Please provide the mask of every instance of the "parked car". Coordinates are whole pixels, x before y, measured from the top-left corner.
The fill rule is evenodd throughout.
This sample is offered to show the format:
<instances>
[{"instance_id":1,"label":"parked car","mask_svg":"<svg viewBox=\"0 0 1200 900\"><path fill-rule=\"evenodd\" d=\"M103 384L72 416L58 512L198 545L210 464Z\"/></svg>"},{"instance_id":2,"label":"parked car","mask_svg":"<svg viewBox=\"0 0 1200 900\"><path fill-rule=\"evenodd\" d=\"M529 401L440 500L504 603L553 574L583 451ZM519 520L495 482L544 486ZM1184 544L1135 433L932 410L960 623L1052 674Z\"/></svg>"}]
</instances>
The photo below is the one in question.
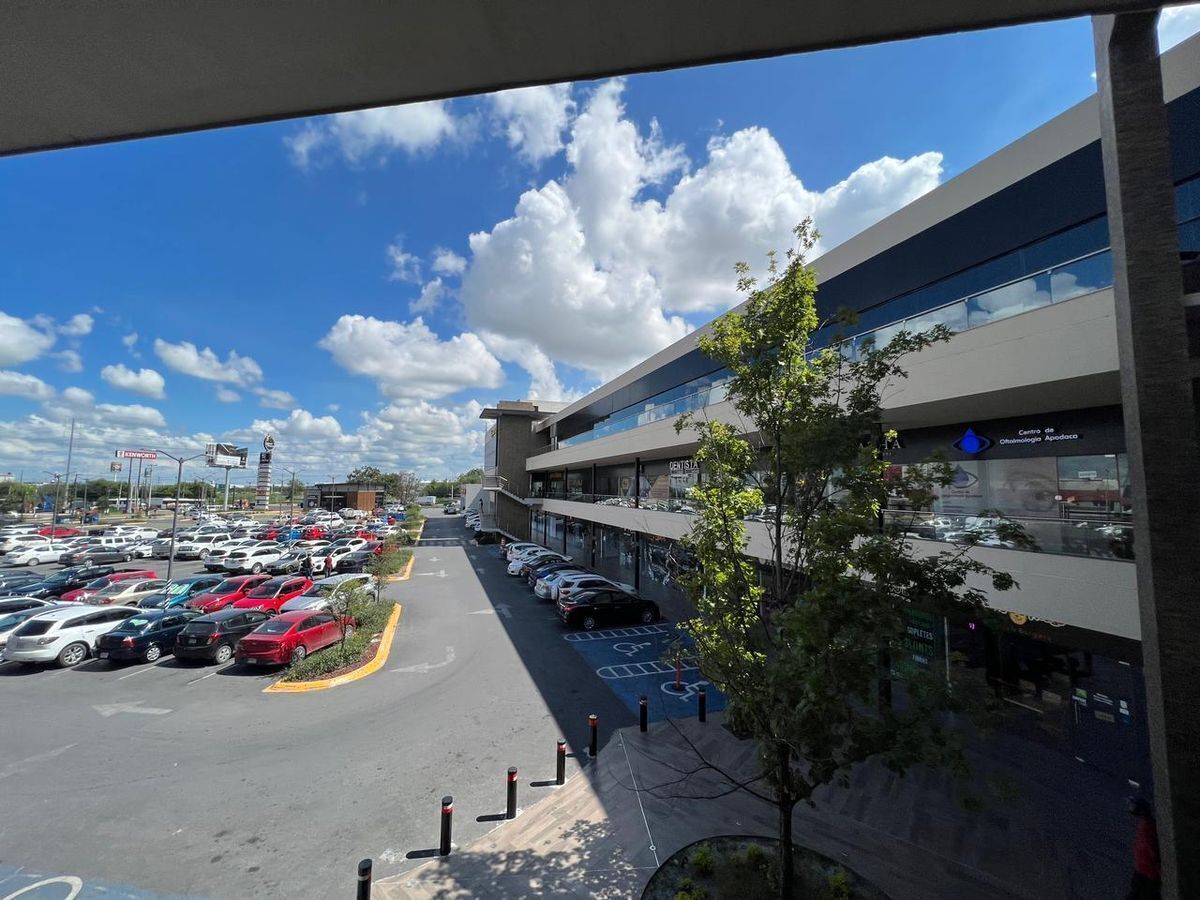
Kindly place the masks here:
<instances>
[{"instance_id":1,"label":"parked car","mask_svg":"<svg viewBox=\"0 0 1200 900\"><path fill-rule=\"evenodd\" d=\"M199 534L181 542L177 541L175 549L175 558L180 559L205 559L211 551L233 539L230 534L222 532L215 532L207 534Z\"/></svg>"},{"instance_id":2,"label":"parked car","mask_svg":"<svg viewBox=\"0 0 1200 900\"><path fill-rule=\"evenodd\" d=\"M273 613L277 613L284 602L300 595L312 587L313 583L308 577L278 576L262 583L249 592L241 599L232 604L233 608L248 609L257 609Z\"/></svg>"},{"instance_id":3,"label":"parked car","mask_svg":"<svg viewBox=\"0 0 1200 900\"><path fill-rule=\"evenodd\" d=\"M25 593L25 589L41 583L45 577L35 573L10 571L8 572L0 572L0 597Z\"/></svg>"},{"instance_id":4,"label":"parked car","mask_svg":"<svg viewBox=\"0 0 1200 900\"><path fill-rule=\"evenodd\" d=\"M0 537L0 554L7 554L21 548L32 546L49 546L52 542L50 538L34 533L18 533Z\"/></svg>"},{"instance_id":5,"label":"parked car","mask_svg":"<svg viewBox=\"0 0 1200 900\"><path fill-rule=\"evenodd\" d=\"M63 593L61 599L68 602L82 603L88 601L92 595L115 583L126 580L156 579L156 574L150 570L119 570L95 578L83 587Z\"/></svg>"},{"instance_id":6,"label":"parked car","mask_svg":"<svg viewBox=\"0 0 1200 900\"><path fill-rule=\"evenodd\" d=\"M242 550L264 545L262 541L252 538L241 538L232 540L210 549L203 561L205 570L224 573L224 561L228 558L229 554L237 550Z\"/></svg>"},{"instance_id":7,"label":"parked car","mask_svg":"<svg viewBox=\"0 0 1200 900\"><path fill-rule=\"evenodd\" d=\"M527 575L530 570L554 561L564 562L570 560L567 556L551 551L518 556L509 562L507 568L507 574L514 576Z\"/></svg>"},{"instance_id":8,"label":"parked car","mask_svg":"<svg viewBox=\"0 0 1200 900\"><path fill-rule=\"evenodd\" d=\"M212 589L223 581L222 577L217 575L198 575L171 580L160 591L143 596L136 604L140 609L163 609L184 606L189 599Z\"/></svg>"},{"instance_id":9,"label":"parked car","mask_svg":"<svg viewBox=\"0 0 1200 900\"><path fill-rule=\"evenodd\" d=\"M168 609L142 610L119 624L114 629L99 637L96 644L96 656L101 659L110 659L116 661L128 661L139 660L150 663L156 662L164 653L173 653L177 636L189 622L202 614L192 610L174 608Z\"/></svg>"},{"instance_id":10,"label":"parked car","mask_svg":"<svg viewBox=\"0 0 1200 900\"><path fill-rule=\"evenodd\" d=\"M60 555L58 562L63 565L101 565L119 562L130 562L134 557L132 550L133 544L126 543L87 547L71 553Z\"/></svg>"},{"instance_id":11,"label":"parked car","mask_svg":"<svg viewBox=\"0 0 1200 900\"><path fill-rule=\"evenodd\" d=\"M545 564L537 568L531 568L527 575L527 580L530 588L535 588L538 581L557 573L581 573L586 571L576 563L559 561Z\"/></svg>"},{"instance_id":12,"label":"parked car","mask_svg":"<svg viewBox=\"0 0 1200 900\"><path fill-rule=\"evenodd\" d=\"M187 601L185 606L208 614L225 608L245 597L251 590L270 579L267 574L228 577L206 592L198 594Z\"/></svg>"},{"instance_id":13,"label":"parked car","mask_svg":"<svg viewBox=\"0 0 1200 900\"><path fill-rule=\"evenodd\" d=\"M514 542L506 545L503 549L504 557L507 561L511 561L516 555L529 551L546 551L549 549L535 543L525 542Z\"/></svg>"},{"instance_id":14,"label":"parked car","mask_svg":"<svg viewBox=\"0 0 1200 900\"><path fill-rule=\"evenodd\" d=\"M223 664L232 659L239 641L269 618L268 614L257 610L235 609L223 609L194 619L185 625L176 638L174 651L177 659L206 661Z\"/></svg>"},{"instance_id":15,"label":"parked car","mask_svg":"<svg viewBox=\"0 0 1200 900\"><path fill-rule=\"evenodd\" d=\"M49 603L39 606L6 611L0 608L0 652L4 648L10 635L26 621L57 606L57 604Z\"/></svg>"},{"instance_id":16,"label":"parked car","mask_svg":"<svg viewBox=\"0 0 1200 900\"><path fill-rule=\"evenodd\" d=\"M289 550L276 561L267 567L267 571L273 574L291 574L301 571L304 559L309 558L313 573L322 571L324 566L324 555L314 555L312 551L304 550Z\"/></svg>"},{"instance_id":17,"label":"parked car","mask_svg":"<svg viewBox=\"0 0 1200 900\"><path fill-rule=\"evenodd\" d=\"M266 567L281 558L283 554L283 548L274 545L270 546L258 546L231 552L224 560L224 567L227 572L234 573L246 573L257 574L263 572Z\"/></svg>"},{"instance_id":18,"label":"parked car","mask_svg":"<svg viewBox=\"0 0 1200 900\"><path fill-rule=\"evenodd\" d=\"M81 565L62 569L50 575L41 577L36 581L26 584L21 591L23 595L49 599L56 599L64 594L86 586L101 577L113 574L116 570L110 566L101 567Z\"/></svg>"},{"instance_id":19,"label":"parked car","mask_svg":"<svg viewBox=\"0 0 1200 900\"><path fill-rule=\"evenodd\" d=\"M56 605L54 601L31 597L9 597L0 599L0 614L7 614L32 609L38 609L49 608Z\"/></svg>"},{"instance_id":20,"label":"parked car","mask_svg":"<svg viewBox=\"0 0 1200 900\"><path fill-rule=\"evenodd\" d=\"M654 602L617 589L580 591L557 602L558 614L568 626L590 631L598 627L605 627L634 622L650 625L661 618L658 606Z\"/></svg>"},{"instance_id":21,"label":"parked car","mask_svg":"<svg viewBox=\"0 0 1200 900\"><path fill-rule=\"evenodd\" d=\"M71 667L81 662L93 653L98 638L138 612L134 609L115 606L88 606L73 605L51 609L29 619L12 632L4 648L2 659L26 664L56 662L62 667Z\"/></svg>"},{"instance_id":22,"label":"parked car","mask_svg":"<svg viewBox=\"0 0 1200 900\"><path fill-rule=\"evenodd\" d=\"M78 536L82 534L80 530L72 527L61 525L47 526L38 529L36 534L49 538L58 539Z\"/></svg>"},{"instance_id":23,"label":"parked car","mask_svg":"<svg viewBox=\"0 0 1200 900\"><path fill-rule=\"evenodd\" d=\"M364 573L367 567L378 555L374 551L366 550L356 550L346 554L337 560L336 567L338 573Z\"/></svg>"},{"instance_id":24,"label":"parked car","mask_svg":"<svg viewBox=\"0 0 1200 900\"><path fill-rule=\"evenodd\" d=\"M305 592L284 602L280 608L280 612L327 609L336 593L361 588L374 593L375 583L374 576L366 573L352 573L350 574L336 574L315 583Z\"/></svg>"},{"instance_id":25,"label":"parked car","mask_svg":"<svg viewBox=\"0 0 1200 900\"><path fill-rule=\"evenodd\" d=\"M135 559L153 558L154 554L154 542L150 541L144 541L130 545L130 552Z\"/></svg>"},{"instance_id":26,"label":"parked car","mask_svg":"<svg viewBox=\"0 0 1200 900\"><path fill-rule=\"evenodd\" d=\"M303 610L282 613L263 623L239 642L236 653L237 662L245 664L282 665L303 660L307 655L342 640L343 626L348 637L353 631L353 620L345 616L340 617L328 612Z\"/></svg>"},{"instance_id":27,"label":"parked car","mask_svg":"<svg viewBox=\"0 0 1200 900\"><path fill-rule=\"evenodd\" d=\"M554 600L567 598L574 594L592 590L618 589L631 593L635 590L632 585L616 582L611 579L592 573L566 574L557 580L554 591Z\"/></svg>"},{"instance_id":28,"label":"parked car","mask_svg":"<svg viewBox=\"0 0 1200 900\"><path fill-rule=\"evenodd\" d=\"M140 600L144 597L162 590L166 587L167 581L160 579L136 579L117 581L94 593L86 601L92 605L116 605L137 607Z\"/></svg>"},{"instance_id":29,"label":"parked car","mask_svg":"<svg viewBox=\"0 0 1200 900\"><path fill-rule=\"evenodd\" d=\"M44 544L31 544L22 546L5 553L0 561L6 566L34 566L55 561L60 557L61 549L58 544L48 542Z\"/></svg>"},{"instance_id":30,"label":"parked car","mask_svg":"<svg viewBox=\"0 0 1200 900\"><path fill-rule=\"evenodd\" d=\"M569 576L580 575L588 575L593 574L583 570L560 569L536 580L534 587L534 593L539 599L557 600L557 589L560 582Z\"/></svg>"},{"instance_id":31,"label":"parked car","mask_svg":"<svg viewBox=\"0 0 1200 900\"><path fill-rule=\"evenodd\" d=\"M134 541L151 540L160 535L160 532L155 529L146 526L136 525L123 524L116 525L109 529L105 534L116 536L120 536L123 540L130 541Z\"/></svg>"}]
</instances>

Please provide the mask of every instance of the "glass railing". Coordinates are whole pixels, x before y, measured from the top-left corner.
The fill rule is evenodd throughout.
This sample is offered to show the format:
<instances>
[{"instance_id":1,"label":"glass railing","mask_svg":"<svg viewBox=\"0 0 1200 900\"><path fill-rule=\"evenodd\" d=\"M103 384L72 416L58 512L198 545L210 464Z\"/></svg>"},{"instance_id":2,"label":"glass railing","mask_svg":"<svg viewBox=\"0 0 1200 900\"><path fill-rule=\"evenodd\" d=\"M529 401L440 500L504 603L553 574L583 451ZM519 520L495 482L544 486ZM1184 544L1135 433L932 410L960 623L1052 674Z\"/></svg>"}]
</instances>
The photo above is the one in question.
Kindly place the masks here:
<instances>
[{"instance_id":1,"label":"glass railing","mask_svg":"<svg viewBox=\"0 0 1200 900\"><path fill-rule=\"evenodd\" d=\"M1080 519L1017 518L1005 516L956 516L927 512L884 510L884 529L918 539L957 544L974 543L981 547L1025 550L1044 553L1128 560L1133 560L1133 527L1128 517L1117 516ZM1019 539L1011 532L1020 532Z\"/></svg>"},{"instance_id":2,"label":"glass railing","mask_svg":"<svg viewBox=\"0 0 1200 900\"><path fill-rule=\"evenodd\" d=\"M636 499L632 497L604 494L582 493L549 492L543 495L545 499L566 501L619 507L632 509L637 508L644 510L686 513L696 513L695 502L686 498L673 498L661 499L645 497Z\"/></svg>"},{"instance_id":3,"label":"glass railing","mask_svg":"<svg viewBox=\"0 0 1200 900\"><path fill-rule=\"evenodd\" d=\"M1104 249L953 302L845 339L841 346L843 355L854 360L868 341L881 348L900 332L918 333L943 324L956 333L984 326L1022 313L1110 287L1113 281L1111 251Z\"/></svg>"}]
</instances>

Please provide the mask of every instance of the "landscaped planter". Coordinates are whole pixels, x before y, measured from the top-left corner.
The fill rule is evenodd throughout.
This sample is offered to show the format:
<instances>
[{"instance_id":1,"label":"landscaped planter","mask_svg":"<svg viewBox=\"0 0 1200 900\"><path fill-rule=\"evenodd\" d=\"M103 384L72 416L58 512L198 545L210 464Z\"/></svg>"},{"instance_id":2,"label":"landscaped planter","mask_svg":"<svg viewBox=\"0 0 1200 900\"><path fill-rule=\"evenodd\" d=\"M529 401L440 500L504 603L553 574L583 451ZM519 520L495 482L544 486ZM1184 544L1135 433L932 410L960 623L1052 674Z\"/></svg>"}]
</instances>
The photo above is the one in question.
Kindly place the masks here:
<instances>
[{"instance_id":1,"label":"landscaped planter","mask_svg":"<svg viewBox=\"0 0 1200 900\"><path fill-rule=\"evenodd\" d=\"M653 875L642 894L643 900L721 900L728 898L739 900L775 900L779 895L774 873L779 842L775 838L748 836L718 836L696 842L678 851L665 861ZM891 900L886 893L837 861L804 847L795 846L794 855L796 878L794 897L798 900Z\"/></svg>"}]
</instances>

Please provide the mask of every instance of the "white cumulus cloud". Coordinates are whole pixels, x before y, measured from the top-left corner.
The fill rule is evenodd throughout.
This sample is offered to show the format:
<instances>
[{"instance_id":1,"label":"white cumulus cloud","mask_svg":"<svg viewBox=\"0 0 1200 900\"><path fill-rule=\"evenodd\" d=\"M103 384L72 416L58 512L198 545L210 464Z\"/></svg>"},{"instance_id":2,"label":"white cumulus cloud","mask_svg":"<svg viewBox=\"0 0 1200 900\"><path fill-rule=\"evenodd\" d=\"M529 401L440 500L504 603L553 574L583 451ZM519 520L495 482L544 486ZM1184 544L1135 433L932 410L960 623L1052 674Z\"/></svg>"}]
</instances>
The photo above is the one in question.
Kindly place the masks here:
<instances>
[{"instance_id":1,"label":"white cumulus cloud","mask_svg":"<svg viewBox=\"0 0 1200 900\"><path fill-rule=\"evenodd\" d=\"M485 338L495 354L526 367L536 391L556 389L555 364L564 363L598 379L608 379L688 333L688 315L718 313L738 303L733 264L742 259L761 269L767 250L789 248L793 226L812 215L823 236L818 252L842 241L936 186L941 178L941 155L930 151L904 160L885 157L859 166L843 180L823 190L808 188L792 169L784 151L767 129L754 127L711 139L698 165L664 137L655 122L643 131L625 115L620 80L598 85L571 122L566 147L567 173L521 195L512 216L469 238L471 258L458 295L470 328Z\"/></svg>"},{"instance_id":2,"label":"white cumulus cloud","mask_svg":"<svg viewBox=\"0 0 1200 900\"><path fill-rule=\"evenodd\" d=\"M233 403L241 401L241 397L236 391L223 387L217 387L215 395L217 400L222 403Z\"/></svg>"},{"instance_id":3,"label":"white cumulus cloud","mask_svg":"<svg viewBox=\"0 0 1200 900\"><path fill-rule=\"evenodd\" d=\"M461 275L467 265L466 259L453 251L443 247L437 247L434 251L431 267L435 273L446 275Z\"/></svg>"},{"instance_id":4,"label":"white cumulus cloud","mask_svg":"<svg viewBox=\"0 0 1200 900\"><path fill-rule=\"evenodd\" d=\"M142 368L136 372L122 364L104 366L100 373L102 379L114 387L155 399L163 399L165 383L163 376L158 372L149 368Z\"/></svg>"},{"instance_id":5,"label":"white cumulus cloud","mask_svg":"<svg viewBox=\"0 0 1200 900\"><path fill-rule=\"evenodd\" d=\"M443 282L440 277L436 277L424 285L418 298L409 303L409 311L413 314L426 313L435 309L444 297L446 292Z\"/></svg>"},{"instance_id":6,"label":"white cumulus cloud","mask_svg":"<svg viewBox=\"0 0 1200 900\"><path fill-rule=\"evenodd\" d=\"M502 366L476 335L467 331L443 341L418 317L407 323L354 315L342 315L318 344L330 352L336 362L349 372L374 379L383 395L391 397L435 398L448 395L469 387L498 387L503 381Z\"/></svg>"},{"instance_id":7,"label":"white cumulus cloud","mask_svg":"<svg viewBox=\"0 0 1200 900\"><path fill-rule=\"evenodd\" d=\"M37 324L0 312L0 366L11 366L27 362L38 358L47 352L55 343L55 335L47 329L47 323L42 319Z\"/></svg>"},{"instance_id":8,"label":"white cumulus cloud","mask_svg":"<svg viewBox=\"0 0 1200 900\"><path fill-rule=\"evenodd\" d=\"M153 350L168 367L183 374L204 380L244 386L261 381L263 374L261 367L252 358L230 351L224 361L209 347L199 349L190 342L171 343L156 337Z\"/></svg>"},{"instance_id":9,"label":"white cumulus cloud","mask_svg":"<svg viewBox=\"0 0 1200 900\"><path fill-rule=\"evenodd\" d=\"M83 371L83 364L81 354L75 350L69 349L51 354L58 360L59 367L62 371L70 373L77 373Z\"/></svg>"},{"instance_id":10,"label":"white cumulus cloud","mask_svg":"<svg viewBox=\"0 0 1200 900\"><path fill-rule=\"evenodd\" d=\"M267 408L284 409L291 409L296 403L294 396L286 391L261 387L254 387L251 391L259 397L260 405Z\"/></svg>"},{"instance_id":11,"label":"white cumulus cloud","mask_svg":"<svg viewBox=\"0 0 1200 900\"><path fill-rule=\"evenodd\" d=\"M54 396L54 389L42 380L32 375L8 370L0 371L0 395L21 397L36 400L46 400Z\"/></svg>"},{"instance_id":12,"label":"white cumulus cloud","mask_svg":"<svg viewBox=\"0 0 1200 900\"><path fill-rule=\"evenodd\" d=\"M574 105L571 95L571 84L561 84L529 87L497 92L489 96L494 115L510 146L515 149L521 158L535 165L563 150L562 134L568 124Z\"/></svg>"},{"instance_id":13,"label":"white cumulus cloud","mask_svg":"<svg viewBox=\"0 0 1200 900\"><path fill-rule=\"evenodd\" d=\"M421 279L421 266L419 257L404 250L402 240L398 239L386 248L386 252L392 267L388 280L418 283Z\"/></svg>"},{"instance_id":14,"label":"white cumulus cloud","mask_svg":"<svg viewBox=\"0 0 1200 900\"><path fill-rule=\"evenodd\" d=\"M1200 31L1200 3L1180 6L1168 6L1161 10L1158 28L1158 37L1161 51L1165 51L1178 44Z\"/></svg>"},{"instance_id":15,"label":"white cumulus cloud","mask_svg":"<svg viewBox=\"0 0 1200 900\"><path fill-rule=\"evenodd\" d=\"M81 313L73 316L65 323L59 326L58 330L62 335L70 337L82 337L91 333L94 325L94 318L90 315L85 313Z\"/></svg>"},{"instance_id":16,"label":"white cumulus cloud","mask_svg":"<svg viewBox=\"0 0 1200 900\"><path fill-rule=\"evenodd\" d=\"M384 157L391 152L399 150L412 155L431 150L444 142L467 140L471 132L470 122L455 116L448 100L432 101L343 113L308 122L298 131L284 138L293 163L303 169L319 162L329 154L335 152L352 164Z\"/></svg>"}]
</instances>

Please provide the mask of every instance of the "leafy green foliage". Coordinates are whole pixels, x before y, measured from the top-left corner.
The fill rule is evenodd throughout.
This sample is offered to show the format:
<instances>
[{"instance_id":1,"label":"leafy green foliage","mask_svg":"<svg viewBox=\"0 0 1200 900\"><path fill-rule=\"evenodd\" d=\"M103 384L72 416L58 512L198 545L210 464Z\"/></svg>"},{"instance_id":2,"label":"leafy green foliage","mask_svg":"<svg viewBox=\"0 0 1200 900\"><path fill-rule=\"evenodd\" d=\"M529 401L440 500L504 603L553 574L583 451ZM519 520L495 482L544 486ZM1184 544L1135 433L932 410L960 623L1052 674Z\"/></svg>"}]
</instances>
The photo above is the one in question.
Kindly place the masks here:
<instances>
[{"instance_id":1,"label":"leafy green foliage","mask_svg":"<svg viewBox=\"0 0 1200 900\"><path fill-rule=\"evenodd\" d=\"M852 361L835 346L815 348L811 339L818 326L815 274L803 257L817 239L808 220L796 228L797 249L787 252L783 265L770 255L768 283L760 289L739 263L739 289L749 294L743 308L720 317L699 341L703 353L733 373L726 395L743 419L737 427L692 413L679 418L677 430L694 429L704 479L690 494L699 509L686 542L700 564L680 578L696 606L697 616L682 625L694 640L702 673L728 696L730 726L757 737L765 779L780 809L784 896L791 896L791 809L825 783L845 785L855 764L877 756L898 773L921 761L965 773L960 733L947 725L943 712L966 710L966 698L936 673L900 667L908 698L902 709L890 704L889 670L906 656L907 612L915 606L938 614L984 606L983 582L1001 591L1015 586L1012 578L973 559L969 544L928 557L916 557L904 534L879 528L889 495L903 497L914 510L929 504L937 487L951 482L950 466L938 460L896 476L879 452L889 434L882 424L881 396L904 373L902 359L950 336L942 325L920 335L901 331L885 347L863 346ZM746 517L755 512L765 522L771 556L761 580L756 563L747 557ZM839 314L828 326L851 321Z\"/></svg>"},{"instance_id":2,"label":"leafy green foliage","mask_svg":"<svg viewBox=\"0 0 1200 900\"><path fill-rule=\"evenodd\" d=\"M282 678L286 681L304 681L322 677L361 660L371 645L373 637L384 629L392 612L393 604L378 601L371 591L360 588L335 591L331 598L330 611L336 614L350 616L355 622L353 633L344 635L341 641L308 656L304 660L290 665Z\"/></svg>"},{"instance_id":3,"label":"leafy green foliage","mask_svg":"<svg viewBox=\"0 0 1200 900\"><path fill-rule=\"evenodd\" d=\"M713 873L715 862L712 850L707 844L701 844L690 854L688 862L690 866L699 874L707 877Z\"/></svg>"}]
</instances>

